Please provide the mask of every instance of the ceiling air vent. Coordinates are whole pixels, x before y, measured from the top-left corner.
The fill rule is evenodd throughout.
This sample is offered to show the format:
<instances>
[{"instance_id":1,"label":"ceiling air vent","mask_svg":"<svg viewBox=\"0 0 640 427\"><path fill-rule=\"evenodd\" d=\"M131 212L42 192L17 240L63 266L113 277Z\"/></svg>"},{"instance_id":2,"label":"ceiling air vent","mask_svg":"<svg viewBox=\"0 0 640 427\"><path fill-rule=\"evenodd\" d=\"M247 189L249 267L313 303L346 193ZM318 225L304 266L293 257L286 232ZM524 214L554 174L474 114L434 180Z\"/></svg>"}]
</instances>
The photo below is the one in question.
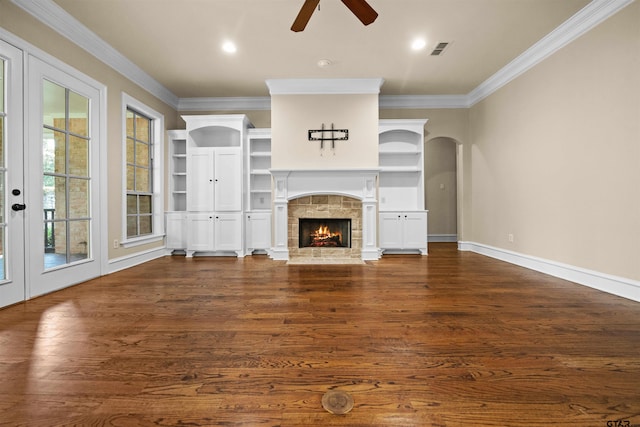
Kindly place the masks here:
<instances>
[{"instance_id":1,"label":"ceiling air vent","mask_svg":"<svg viewBox=\"0 0 640 427\"><path fill-rule=\"evenodd\" d=\"M439 42L435 47L431 53L432 56L438 56L442 54L445 49L449 44L449 42Z\"/></svg>"}]
</instances>

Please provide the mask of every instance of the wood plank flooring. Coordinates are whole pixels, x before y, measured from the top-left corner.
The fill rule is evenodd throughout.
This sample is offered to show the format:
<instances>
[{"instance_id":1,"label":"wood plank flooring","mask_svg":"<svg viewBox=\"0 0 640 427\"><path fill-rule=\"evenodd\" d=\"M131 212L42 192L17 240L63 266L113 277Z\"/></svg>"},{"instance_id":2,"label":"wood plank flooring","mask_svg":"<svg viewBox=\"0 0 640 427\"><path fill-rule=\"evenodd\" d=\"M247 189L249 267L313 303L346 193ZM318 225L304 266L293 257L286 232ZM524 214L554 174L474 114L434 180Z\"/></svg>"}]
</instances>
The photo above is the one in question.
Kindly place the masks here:
<instances>
[{"instance_id":1,"label":"wood plank flooring","mask_svg":"<svg viewBox=\"0 0 640 427\"><path fill-rule=\"evenodd\" d=\"M472 253L458 252L454 244L431 244L429 256L388 256L366 265L288 266L259 255L243 259L167 257L23 303L0 311L0 426L439 426L587 426L599 427L640 425L640 304ZM334 389L348 391L356 403L347 415L331 415L320 406L324 392Z\"/></svg>"}]
</instances>

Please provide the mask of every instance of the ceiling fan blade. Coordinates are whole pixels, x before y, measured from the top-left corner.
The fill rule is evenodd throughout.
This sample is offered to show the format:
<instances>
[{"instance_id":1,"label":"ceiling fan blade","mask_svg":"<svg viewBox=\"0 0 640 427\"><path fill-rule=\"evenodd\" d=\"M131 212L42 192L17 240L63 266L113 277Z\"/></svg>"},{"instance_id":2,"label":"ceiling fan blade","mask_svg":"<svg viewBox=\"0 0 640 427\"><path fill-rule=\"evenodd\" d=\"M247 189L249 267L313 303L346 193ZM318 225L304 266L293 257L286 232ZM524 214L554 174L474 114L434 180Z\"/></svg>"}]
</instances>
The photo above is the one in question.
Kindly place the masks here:
<instances>
[{"instance_id":1,"label":"ceiling fan blade","mask_svg":"<svg viewBox=\"0 0 640 427\"><path fill-rule=\"evenodd\" d=\"M341 0L364 25L368 25L374 22L378 16L378 13L364 0Z\"/></svg>"},{"instance_id":2,"label":"ceiling fan blade","mask_svg":"<svg viewBox=\"0 0 640 427\"><path fill-rule=\"evenodd\" d=\"M313 13L318 5L320 0L305 0L305 1L300 10L292 25L291 30L295 32L299 32L304 30Z\"/></svg>"}]
</instances>

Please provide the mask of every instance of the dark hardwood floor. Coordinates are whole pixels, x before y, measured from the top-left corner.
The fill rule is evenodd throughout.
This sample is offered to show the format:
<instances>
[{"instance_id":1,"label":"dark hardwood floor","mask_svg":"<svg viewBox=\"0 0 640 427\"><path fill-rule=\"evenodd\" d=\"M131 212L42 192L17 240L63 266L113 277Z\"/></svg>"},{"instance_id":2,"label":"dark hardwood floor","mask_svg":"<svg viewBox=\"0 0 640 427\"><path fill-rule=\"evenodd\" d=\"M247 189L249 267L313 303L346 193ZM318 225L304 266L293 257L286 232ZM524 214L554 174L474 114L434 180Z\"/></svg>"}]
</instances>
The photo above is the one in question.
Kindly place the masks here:
<instances>
[{"instance_id":1,"label":"dark hardwood floor","mask_svg":"<svg viewBox=\"0 0 640 427\"><path fill-rule=\"evenodd\" d=\"M363 266L289 266L260 255L243 259L167 257L23 303L0 311L0 425L7 426L386 426L588 426L599 427L640 425L640 304L472 253L457 252L454 244L431 244L429 256L388 256ZM356 405L347 415L332 415L321 407L322 394L333 389L350 392Z\"/></svg>"}]
</instances>

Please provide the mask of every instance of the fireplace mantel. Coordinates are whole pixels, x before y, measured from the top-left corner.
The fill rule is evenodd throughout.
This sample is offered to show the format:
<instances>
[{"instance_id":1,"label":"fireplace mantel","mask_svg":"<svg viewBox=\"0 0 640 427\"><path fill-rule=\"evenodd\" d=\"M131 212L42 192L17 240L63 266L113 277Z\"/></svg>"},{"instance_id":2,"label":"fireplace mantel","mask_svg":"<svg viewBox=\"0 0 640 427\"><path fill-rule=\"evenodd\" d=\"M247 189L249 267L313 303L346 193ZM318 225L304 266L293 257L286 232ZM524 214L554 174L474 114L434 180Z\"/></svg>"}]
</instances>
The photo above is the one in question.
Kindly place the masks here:
<instances>
[{"instance_id":1,"label":"fireplace mantel","mask_svg":"<svg viewBox=\"0 0 640 427\"><path fill-rule=\"evenodd\" d=\"M363 240L362 245L362 260L376 260L380 258L380 252L377 246L377 180L379 169L271 169L270 171L274 179L273 195L274 199L274 246L271 252L272 258L278 260L288 260L288 202L293 199L305 196L324 194L349 196L362 201Z\"/></svg>"}]
</instances>

